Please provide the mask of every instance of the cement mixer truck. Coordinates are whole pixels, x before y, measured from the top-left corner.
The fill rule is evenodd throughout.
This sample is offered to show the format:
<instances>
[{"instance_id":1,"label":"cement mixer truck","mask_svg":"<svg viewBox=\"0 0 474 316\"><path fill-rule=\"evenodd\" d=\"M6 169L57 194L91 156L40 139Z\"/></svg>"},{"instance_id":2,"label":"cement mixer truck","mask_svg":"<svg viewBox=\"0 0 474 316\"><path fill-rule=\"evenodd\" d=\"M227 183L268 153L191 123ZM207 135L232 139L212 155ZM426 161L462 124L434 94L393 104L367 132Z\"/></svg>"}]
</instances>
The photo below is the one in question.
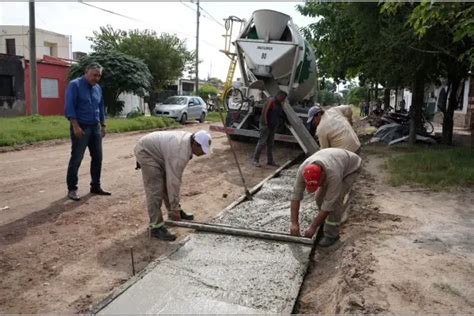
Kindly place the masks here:
<instances>
[{"instance_id":1,"label":"cement mixer truck","mask_svg":"<svg viewBox=\"0 0 474 316\"><path fill-rule=\"evenodd\" d=\"M225 131L234 138L251 137L258 138L259 121L262 108L269 97L273 96L280 90L287 92L288 97L283 107L289 123L280 127L275 136L276 141L298 142L307 155L317 151L317 144L307 130L303 122L307 116L308 105L312 96L316 78L316 66L314 53L308 42L304 40L297 27L288 15L271 10L258 10L253 13L250 19L242 25L240 32L233 44L235 50L231 52L230 40L226 39L226 49L222 51L231 59L223 101L227 110L225 126L212 125L211 130ZM237 63L241 73L241 81L239 85L230 87ZM235 17L230 17L226 22L226 30L232 32L231 22L237 21Z\"/></svg>"}]
</instances>

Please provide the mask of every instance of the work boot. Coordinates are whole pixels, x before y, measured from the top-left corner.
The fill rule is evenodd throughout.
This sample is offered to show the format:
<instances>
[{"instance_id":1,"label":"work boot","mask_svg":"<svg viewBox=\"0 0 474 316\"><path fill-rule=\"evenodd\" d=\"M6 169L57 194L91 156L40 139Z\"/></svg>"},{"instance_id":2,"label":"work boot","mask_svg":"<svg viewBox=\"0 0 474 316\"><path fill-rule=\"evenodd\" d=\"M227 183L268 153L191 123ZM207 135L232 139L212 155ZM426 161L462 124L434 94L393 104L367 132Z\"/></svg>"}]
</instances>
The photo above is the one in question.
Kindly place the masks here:
<instances>
[{"instance_id":1,"label":"work boot","mask_svg":"<svg viewBox=\"0 0 474 316\"><path fill-rule=\"evenodd\" d=\"M112 194L109 192L105 192L107 191L102 190L102 188L98 187L100 188L92 188L91 186L90 193L100 195L109 196Z\"/></svg>"},{"instance_id":2,"label":"work boot","mask_svg":"<svg viewBox=\"0 0 474 316\"><path fill-rule=\"evenodd\" d=\"M164 241L172 241L176 240L176 235L170 233L166 227L164 226L160 226L162 227L151 229L151 236Z\"/></svg>"},{"instance_id":3,"label":"work boot","mask_svg":"<svg viewBox=\"0 0 474 316\"><path fill-rule=\"evenodd\" d=\"M181 219L186 220L192 220L194 219L194 215L191 213L186 213L185 211L181 210L180 211L180 215Z\"/></svg>"},{"instance_id":4,"label":"work boot","mask_svg":"<svg viewBox=\"0 0 474 316\"><path fill-rule=\"evenodd\" d=\"M260 168L261 166L262 165L258 162L260 161L254 160L253 163L254 166Z\"/></svg>"},{"instance_id":5,"label":"work boot","mask_svg":"<svg viewBox=\"0 0 474 316\"><path fill-rule=\"evenodd\" d=\"M68 193L67 197L70 199L75 201L79 201L80 199L80 197L78 193L77 194L77 190L70 190Z\"/></svg>"},{"instance_id":6,"label":"work boot","mask_svg":"<svg viewBox=\"0 0 474 316\"><path fill-rule=\"evenodd\" d=\"M329 237L325 236L319 241L318 245L321 247L329 247L335 243L340 238L339 236L335 237Z\"/></svg>"}]
</instances>

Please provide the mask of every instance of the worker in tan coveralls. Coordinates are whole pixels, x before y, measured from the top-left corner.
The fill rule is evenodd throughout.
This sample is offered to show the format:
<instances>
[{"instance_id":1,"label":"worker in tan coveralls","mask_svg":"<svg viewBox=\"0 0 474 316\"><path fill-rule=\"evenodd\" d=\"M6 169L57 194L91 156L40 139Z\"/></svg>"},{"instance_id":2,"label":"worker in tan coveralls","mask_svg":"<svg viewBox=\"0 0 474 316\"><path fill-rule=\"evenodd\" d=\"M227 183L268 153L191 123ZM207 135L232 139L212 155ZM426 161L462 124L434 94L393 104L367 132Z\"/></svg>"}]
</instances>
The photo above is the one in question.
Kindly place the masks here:
<instances>
[{"instance_id":1,"label":"worker in tan coveralls","mask_svg":"<svg viewBox=\"0 0 474 316\"><path fill-rule=\"evenodd\" d=\"M346 195L350 190L357 176L361 163L361 158L357 155L347 150L336 148L329 148L320 150L305 160L299 168L297 174L291 199L291 216L290 233L296 236L300 236L299 217L300 202L303 198L305 189L310 193L316 192L316 201L319 211L308 228L304 232L304 236L311 238L315 233L317 228L324 222L324 237L320 240L319 245L323 247L328 247L335 243L339 238L339 228L345 211L349 201L344 204L344 199Z\"/></svg>"},{"instance_id":2,"label":"worker in tan coveralls","mask_svg":"<svg viewBox=\"0 0 474 316\"><path fill-rule=\"evenodd\" d=\"M357 135L346 117L341 114L343 109L330 109L325 111L317 105L310 108L308 112L308 119L307 123L316 128L316 135L320 145L320 148L340 148L348 150L352 152L358 152L360 148L360 142Z\"/></svg>"},{"instance_id":3,"label":"worker in tan coveralls","mask_svg":"<svg viewBox=\"0 0 474 316\"><path fill-rule=\"evenodd\" d=\"M353 126L353 110L351 105L341 105L337 106L331 107L325 112L330 113L332 113L333 112L341 115L347 119L351 126Z\"/></svg>"},{"instance_id":4,"label":"worker in tan coveralls","mask_svg":"<svg viewBox=\"0 0 474 316\"><path fill-rule=\"evenodd\" d=\"M193 154L197 156L208 154L211 143L211 137L209 133L201 129L200 131L193 133L182 131L173 131L153 132L142 137L138 142L135 148L135 154L137 161L137 168L141 168L145 191L147 207L150 219L150 228L152 236L162 240L171 241L175 240L176 236L170 233L164 225L163 217L161 209L162 201L164 201L169 217L173 220L181 220L179 219L191 220L194 218L192 214L188 214L181 209L180 202L180 190L182 174Z\"/></svg>"}]
</instances>

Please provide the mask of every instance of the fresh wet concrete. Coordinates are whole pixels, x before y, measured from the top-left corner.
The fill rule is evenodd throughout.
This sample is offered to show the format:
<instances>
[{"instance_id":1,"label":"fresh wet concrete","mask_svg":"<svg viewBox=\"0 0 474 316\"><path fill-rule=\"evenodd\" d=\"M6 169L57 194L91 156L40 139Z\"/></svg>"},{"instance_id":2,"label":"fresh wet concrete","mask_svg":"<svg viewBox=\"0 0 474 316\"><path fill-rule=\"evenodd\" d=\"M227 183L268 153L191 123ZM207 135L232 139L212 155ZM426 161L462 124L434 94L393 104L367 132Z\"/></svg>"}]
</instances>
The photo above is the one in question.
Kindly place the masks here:
<instances>
[{"instance_id":1,"label":"fresh wet concrete","mask_svg":"<svg viewBox=\"0 0 474 316\"><path fill-rule=\"evenodd\" d=\"M291 313L299 292L309 261L311 246L306 245L200 232L195 232L184 245L171 255L158 263L154 268L113 300L99 312L103 314L190 313ZM296 166L291 169L283 171L279 176L268 181L252 200L243 203L217 217L213 222L232 226L287 233L289 225L289 200L296 172ZM304 228L315 214L316 207L313 197L308 195L302 203L301 223Z\"/></svg>"}]
</instances>

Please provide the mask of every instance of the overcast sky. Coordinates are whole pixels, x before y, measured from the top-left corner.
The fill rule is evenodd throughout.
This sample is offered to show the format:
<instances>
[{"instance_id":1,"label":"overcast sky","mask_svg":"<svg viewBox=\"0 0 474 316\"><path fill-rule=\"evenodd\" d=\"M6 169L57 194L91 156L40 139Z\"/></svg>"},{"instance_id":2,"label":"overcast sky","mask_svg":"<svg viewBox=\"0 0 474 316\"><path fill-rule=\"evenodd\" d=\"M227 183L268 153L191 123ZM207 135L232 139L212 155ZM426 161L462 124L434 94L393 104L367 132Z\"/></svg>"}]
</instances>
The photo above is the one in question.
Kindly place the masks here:
<instances>
[{"instance_id":1,"label":"overcast sky","mask_svg":"<svg viewBox=\"0 0 474 316\"><path fill-rule=\"evenodd\" d=\"M90 42L85 38L92 35L93 30L98 30L100 26L111 24L114 28L129 29L153 29L159 33L163 32L174 33L180 38L185 39L189 49L195 49L196 19L195 5L187 0L171 2L90 2L90 4L133 18L134 20L115 15L77 2L36 2L36 27L59 33L72 36L72 51L90 52ZM228 58L218 51L224 47L224 40L222 36L225 32L224 27L218 24L223 24L223 19L231 15L242 18L249 19L253 11L260 9L270 9L282 12L291 16L295 24L301 27L313 22L314 18L308 18L301 15L295 9L296 5L304 1L284 2L211 2L203 1L200 6L206 11L202 12L200 27L200 57L201 62L199 73L202 79L209 75L225 80L229 62ZM0 2L0 24L13 25L28 25L28 2Z\"/></svg>"}]
</instances>

